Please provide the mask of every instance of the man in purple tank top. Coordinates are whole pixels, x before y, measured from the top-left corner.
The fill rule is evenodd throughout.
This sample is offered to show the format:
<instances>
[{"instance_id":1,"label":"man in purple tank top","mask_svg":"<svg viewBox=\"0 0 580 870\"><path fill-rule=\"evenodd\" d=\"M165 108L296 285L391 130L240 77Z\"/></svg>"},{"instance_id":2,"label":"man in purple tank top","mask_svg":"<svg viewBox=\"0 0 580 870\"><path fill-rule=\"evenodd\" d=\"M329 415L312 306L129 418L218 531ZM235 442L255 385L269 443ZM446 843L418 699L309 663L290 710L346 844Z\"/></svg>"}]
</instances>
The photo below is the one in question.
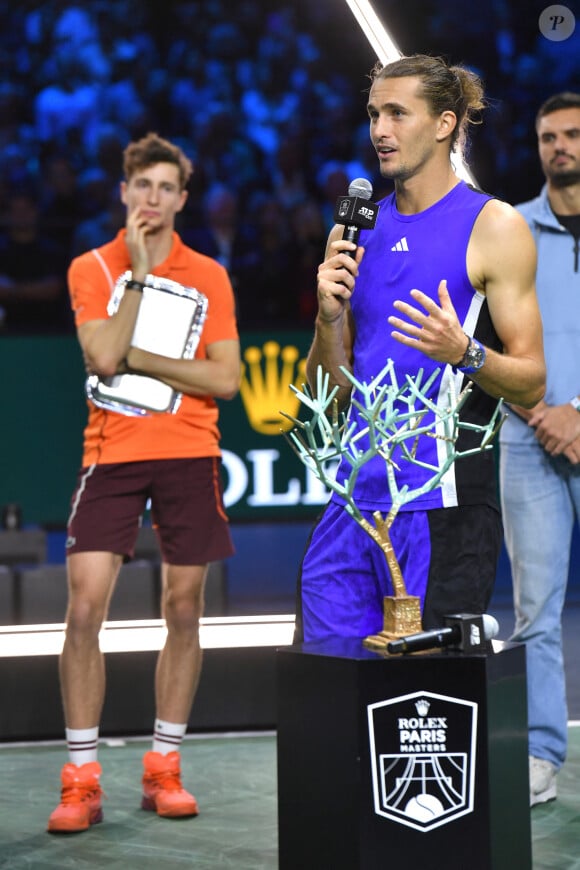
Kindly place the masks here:
<instances>
[{"instance_id":1,"label":"man in purple tank top","mask_svg":"<svg viewBox=\"0 0 580 870\"><path fill-rule=\"evenodd\" d=\"M308 381L314 389L318 365L328 372L342 408L349 409L350 423L358 424L352 384L340 367L352 372L360 383L371 381L391 358L399 384L423 368L426 378L438 368L428 396L436 404L446 401L451 381L457 394L469 377L474 387L461 411L461 421L485 424L490 420L499 397L527 408L541 400L545 387L542 327L535 291L536 252L527 224L514 208L463 183L454 171L450 154L465 141L467 127L485 105L480 79L464 67L450 67L441 59L416 54L374 69L368 102L371 141L376 150L382 176L394 183L394 193L382 200L375 229L361 232L359 244L343 239L343 226L336 225L330 232L324 261L318 270L318 314L307 366ZM492 450L458 460L441 485L403 506L391 528L391 537L409 594L420 596L424 629L442 626L444 614L459 612L484 613L491 597L502 537ZM333 636L367 637L383 628L383 597L394 594L383 552L347 512L339 496L334 494L312 533L302 566L296 638L310 642ZM383 460L379 457L364 466L355 487L355 503L371 524L373 511L388 512L391 502ZM420 464L404 463L398 482L416 488L426 472ZM419 460L433 463L434 439L418 439ZM338 479L348 472L339 466Z\"/></svg>"}]
</instances>

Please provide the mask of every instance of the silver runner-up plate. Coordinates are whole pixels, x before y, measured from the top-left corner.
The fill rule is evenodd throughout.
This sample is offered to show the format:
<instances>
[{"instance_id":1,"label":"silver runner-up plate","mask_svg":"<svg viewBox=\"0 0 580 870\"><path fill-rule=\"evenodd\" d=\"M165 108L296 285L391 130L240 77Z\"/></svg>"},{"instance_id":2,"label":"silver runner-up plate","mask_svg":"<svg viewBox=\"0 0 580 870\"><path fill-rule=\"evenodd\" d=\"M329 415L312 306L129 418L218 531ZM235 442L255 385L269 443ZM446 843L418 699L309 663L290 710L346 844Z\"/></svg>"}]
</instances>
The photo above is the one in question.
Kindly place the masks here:
<instances>
[{"instance_id":1,"label":"silver runner-up plate","mask_svg":"<svg viewBox=\"0 0 580 870\"><path fill-rule=\"evenodd\" d=\"M148 274L146 280L131 344L138 348L171 358L193 358L198 345L207 313L208 301L206 296L193 288L182 285L174 281ZM183 394L156 378L135 374L122 374L104 378L91 374L86 381L86 395L95 406L130 416L144 416L154 413L176 413ZM110 317L116 312L124 293L126 282L131 279L131 272L127 271L117 281L107 308Z\"/></svg>"}]
</instances>

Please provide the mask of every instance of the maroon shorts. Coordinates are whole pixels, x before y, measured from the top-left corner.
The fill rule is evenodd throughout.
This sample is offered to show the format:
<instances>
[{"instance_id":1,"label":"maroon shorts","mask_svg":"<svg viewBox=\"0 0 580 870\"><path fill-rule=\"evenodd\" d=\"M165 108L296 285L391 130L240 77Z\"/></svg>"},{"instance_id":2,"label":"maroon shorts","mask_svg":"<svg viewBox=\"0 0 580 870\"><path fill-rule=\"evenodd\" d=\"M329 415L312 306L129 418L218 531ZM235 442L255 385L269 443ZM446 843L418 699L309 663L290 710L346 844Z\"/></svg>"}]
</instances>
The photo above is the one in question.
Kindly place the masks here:
<instances>
[{"instance_id":1,"label":"maroon shorts","mask_svg":"<svg viewBox=\"0 0 580 870\"><path fill-rule=\"evenodd\" d=\"M67 555L77 552L102 551L120 554L127 560L133 555L141 517L150 498L152 520L158 534L163 561L173 565L202 565L231 556L233 551L228 521L223 505L220 458L206 458L157 460L95 465L80 470L71 502L71 511L68 523L66 549Z\"/></svg>"}]
</instances>

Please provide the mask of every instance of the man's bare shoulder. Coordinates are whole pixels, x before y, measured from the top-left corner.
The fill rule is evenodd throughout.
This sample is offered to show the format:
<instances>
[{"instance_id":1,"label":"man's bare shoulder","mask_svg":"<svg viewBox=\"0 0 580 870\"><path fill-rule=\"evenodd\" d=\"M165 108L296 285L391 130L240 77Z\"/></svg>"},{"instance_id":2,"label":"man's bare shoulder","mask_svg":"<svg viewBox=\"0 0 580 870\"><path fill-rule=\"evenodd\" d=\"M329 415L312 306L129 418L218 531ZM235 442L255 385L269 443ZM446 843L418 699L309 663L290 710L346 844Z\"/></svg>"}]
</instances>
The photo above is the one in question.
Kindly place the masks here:
<instances>
[{"instance_id":1,"label":"man's bare shoulder","mask_svg":"<svg viewBox=\"0 0 580 870\"><path fill-rule=\"evenodd\" d=\"M490 199L482 209L477 219L474 230L477 238L480 238L482 242L489 238L494 241L501 240L503 245L508 244L515 238L532 240L531 234L527 223L523 217L513 206L506 202L498 199Z\"/></svg>"},{"instance_id":2,"label":"man's bare shoulder","mask_svg":"<svg viewBox=\"0 0 580 870\"><path fill-rule=\"evenodd\" d=\"M486 203L479 215L475 224L467 255L468 270L472 285L486 294L492 286L499 286L516 277L517 281L523 285L533 285L536 262L536 251L534 239L526 221L514 207L503 201L495 199Z\"/></svg>"}]
</instances>

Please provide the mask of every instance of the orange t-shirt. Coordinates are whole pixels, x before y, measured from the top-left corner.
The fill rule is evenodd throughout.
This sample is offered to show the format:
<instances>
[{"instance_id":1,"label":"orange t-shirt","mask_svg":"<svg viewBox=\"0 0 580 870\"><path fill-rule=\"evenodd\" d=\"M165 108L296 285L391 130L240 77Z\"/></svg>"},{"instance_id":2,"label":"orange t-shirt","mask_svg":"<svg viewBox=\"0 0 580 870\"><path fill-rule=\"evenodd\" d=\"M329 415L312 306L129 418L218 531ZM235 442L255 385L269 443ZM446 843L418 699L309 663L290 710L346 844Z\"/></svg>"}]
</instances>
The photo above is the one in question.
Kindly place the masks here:
<instances>
[{"instance_id":1,"label":"orange t-shirt","mask_svg":"<svg viewBox=\"0 0 580 870\"><path fill-rule=\"evenodd\" d=\"M155 413L142 417L134 417L96 407L92 402L88 401L89 417L84 433L83 465L159 459L219 456L218 408L212 397L184 396L176 413ZM238 340L233 290L226 270L214 260L189 249L174 232L171 251L166 260L152 270L152 274L195 288L208 298L208 309L195 358L206 358L207 345L224 340ZM75 258L71 263L68 274L69 290L77 327L91 320L108 318L107 308L114 285L119 276L132 268L123 228L110 243Z\"/></svg>"}]
</instances>

